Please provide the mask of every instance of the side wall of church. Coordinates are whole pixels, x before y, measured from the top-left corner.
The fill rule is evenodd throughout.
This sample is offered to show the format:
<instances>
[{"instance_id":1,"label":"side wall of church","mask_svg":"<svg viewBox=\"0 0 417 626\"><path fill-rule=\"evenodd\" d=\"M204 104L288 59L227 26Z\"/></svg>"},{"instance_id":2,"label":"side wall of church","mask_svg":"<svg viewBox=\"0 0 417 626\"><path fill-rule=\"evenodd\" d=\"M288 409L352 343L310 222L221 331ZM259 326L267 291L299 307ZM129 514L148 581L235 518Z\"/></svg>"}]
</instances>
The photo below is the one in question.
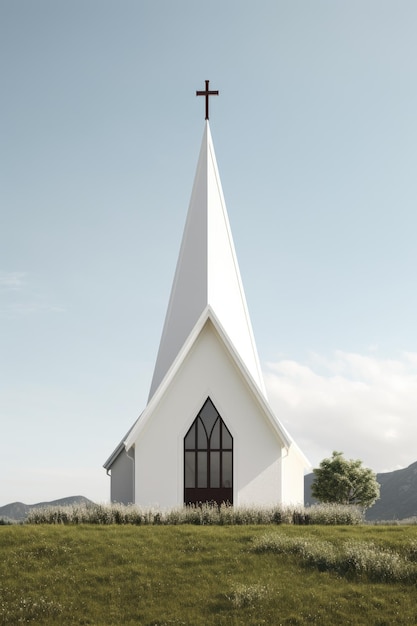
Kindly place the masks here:
<instances>
[{"instance_id":1,"label":"side wall of church","mask_svg":"<svg viewBox=\"0 0 417 626\"><path fill-rule=\"evenodd\" d=\"M210 397L233 437L234 455L234 505L270 505L282 502L281 446L276 434L248 385L212 324L208 321L167 389L144 423L135 443L135 503L145 506L171 507L182 505L184 500L184 482L183 439L206 399Z\"/></svg>"},{"instance_id":2,"label":"side wall of church","mask_svg":"<svg viewBox=\"0 0 417 626\"><path fill-rule=\"evenodd\" d=\"M133 450L129 451L130 458L125 451L122 451L113 463L111 469L111 502L125 504L130 504L134 502L134 461L132 457Z\"/></svg>"},{"instance_id":3,"label":"side wall of church","mask_svg":"<svg viewBox=\"0 0 417 626\"><path fill-rule=\"evenodd\" d=\"M283 479L282 492L282 503L285 505L304 504L304 475L305 461L300 452L295 445L292 445L282 459L282 475Z\"/></svg>"}]
</instances>

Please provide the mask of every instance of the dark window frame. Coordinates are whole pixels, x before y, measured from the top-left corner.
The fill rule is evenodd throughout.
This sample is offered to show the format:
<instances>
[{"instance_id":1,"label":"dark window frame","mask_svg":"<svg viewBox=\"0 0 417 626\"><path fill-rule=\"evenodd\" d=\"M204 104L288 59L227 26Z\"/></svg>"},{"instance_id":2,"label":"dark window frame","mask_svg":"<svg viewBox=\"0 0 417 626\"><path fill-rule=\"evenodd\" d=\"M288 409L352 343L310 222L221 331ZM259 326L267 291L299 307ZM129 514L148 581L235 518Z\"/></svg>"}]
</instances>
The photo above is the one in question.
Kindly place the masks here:
<instances>
[{"instance_id":1,"label":"dark window frame","mask_svg":"<svg viewBox=\"0 0 417 626\"><path fill-rule=\"evenodd\" d=\"M233 437L211 399L208 396L184 437L184 500L185 504L209 501L215 501L219 504L223 501L233 503ZM205 461L201 467L201 453L205 453ZM226 456L230 455L229 462L225 462Z\"/></svg>"}]
</instances>

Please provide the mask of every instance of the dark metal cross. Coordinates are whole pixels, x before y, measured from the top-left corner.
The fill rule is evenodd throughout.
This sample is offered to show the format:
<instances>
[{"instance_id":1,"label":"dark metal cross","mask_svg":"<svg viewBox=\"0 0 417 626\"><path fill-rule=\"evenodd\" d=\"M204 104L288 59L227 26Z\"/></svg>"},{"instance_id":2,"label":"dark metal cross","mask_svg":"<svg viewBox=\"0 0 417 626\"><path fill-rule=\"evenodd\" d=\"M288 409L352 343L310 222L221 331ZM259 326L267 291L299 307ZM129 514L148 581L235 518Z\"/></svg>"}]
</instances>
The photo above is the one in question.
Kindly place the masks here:
<instances>
[{"instance_id":1,"label":"dark metal cross","mask_svg":"<svg viewBox=\"0 0 417 626\"><path fill-rule=\"evenodd\" d=\"M196 96L205 96L205 119L208 120L209 118L209 96L214 95L219 95L219 91L218 90L214 91L214 90L210 91L209 88L209 80L205 81L206 88L205 86L205 91L196 91Z\"/></svg>"}]
</instances>

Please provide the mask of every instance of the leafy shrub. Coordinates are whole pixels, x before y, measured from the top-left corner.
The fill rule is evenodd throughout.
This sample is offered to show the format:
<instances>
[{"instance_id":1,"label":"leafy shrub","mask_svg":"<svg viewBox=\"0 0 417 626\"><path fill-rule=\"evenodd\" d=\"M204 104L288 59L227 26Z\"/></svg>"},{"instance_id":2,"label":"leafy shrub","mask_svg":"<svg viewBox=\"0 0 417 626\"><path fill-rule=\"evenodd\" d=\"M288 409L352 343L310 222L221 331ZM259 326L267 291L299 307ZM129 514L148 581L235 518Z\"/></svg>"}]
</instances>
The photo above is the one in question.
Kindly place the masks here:
<instances>
[{"instance_id":1,"label":"leafy shrub","mask_svg":"<svg viewBox=\"0 0 417 626\"><path fill-rule=\"evenodd\" d=\"M345 459L342 452L334 451L331 458L323 459L319 467L314 469L314 479L311 486L312 496L322 503L338 503L348 505L358 505L364 508L370 507L380 496L380 486L377 481L376 475L371 469L363 467L361 460Z\"/></svg>"}]
</instances>

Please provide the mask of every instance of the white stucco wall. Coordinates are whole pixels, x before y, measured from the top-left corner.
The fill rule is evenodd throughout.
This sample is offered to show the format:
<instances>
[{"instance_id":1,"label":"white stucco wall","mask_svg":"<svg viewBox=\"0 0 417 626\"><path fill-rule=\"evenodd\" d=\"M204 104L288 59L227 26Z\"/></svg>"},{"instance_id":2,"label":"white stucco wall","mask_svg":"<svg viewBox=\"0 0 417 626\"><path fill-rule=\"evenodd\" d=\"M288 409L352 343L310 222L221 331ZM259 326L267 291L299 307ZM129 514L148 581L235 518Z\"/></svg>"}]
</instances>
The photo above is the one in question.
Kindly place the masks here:
<instances>
[{"instance_id":1,"label":"white stucco wall","mask_svg":"<svg viewBox=\"0 0 417 626\"><path fill-rule=\"evenodd\" d=\"M281 444L274 430L210 321L208 321L175 376L170 385L139 433L135 442L135 503L145 506L156 505L163 507L171 507L183 504L183 438L207 397L211 398L233 436L234 448L234 505L267 505L280 503L283 499L281 473Z\"/></svg>"},{"instance_id":2,"label":"white stucco wall","mask_svg":"<svg viewBox=\"0 0 417 626\"><path fill-rule=\"evenodd\" d=\"M295 445L289 447L288 453L283 454L282 463L282 474L283 478L282 485L282 504L287 505L292 505L299 504L304 505L304 470L306 466L306 462L303 456L299 450Z\"/></svg>"}]
</instances>

